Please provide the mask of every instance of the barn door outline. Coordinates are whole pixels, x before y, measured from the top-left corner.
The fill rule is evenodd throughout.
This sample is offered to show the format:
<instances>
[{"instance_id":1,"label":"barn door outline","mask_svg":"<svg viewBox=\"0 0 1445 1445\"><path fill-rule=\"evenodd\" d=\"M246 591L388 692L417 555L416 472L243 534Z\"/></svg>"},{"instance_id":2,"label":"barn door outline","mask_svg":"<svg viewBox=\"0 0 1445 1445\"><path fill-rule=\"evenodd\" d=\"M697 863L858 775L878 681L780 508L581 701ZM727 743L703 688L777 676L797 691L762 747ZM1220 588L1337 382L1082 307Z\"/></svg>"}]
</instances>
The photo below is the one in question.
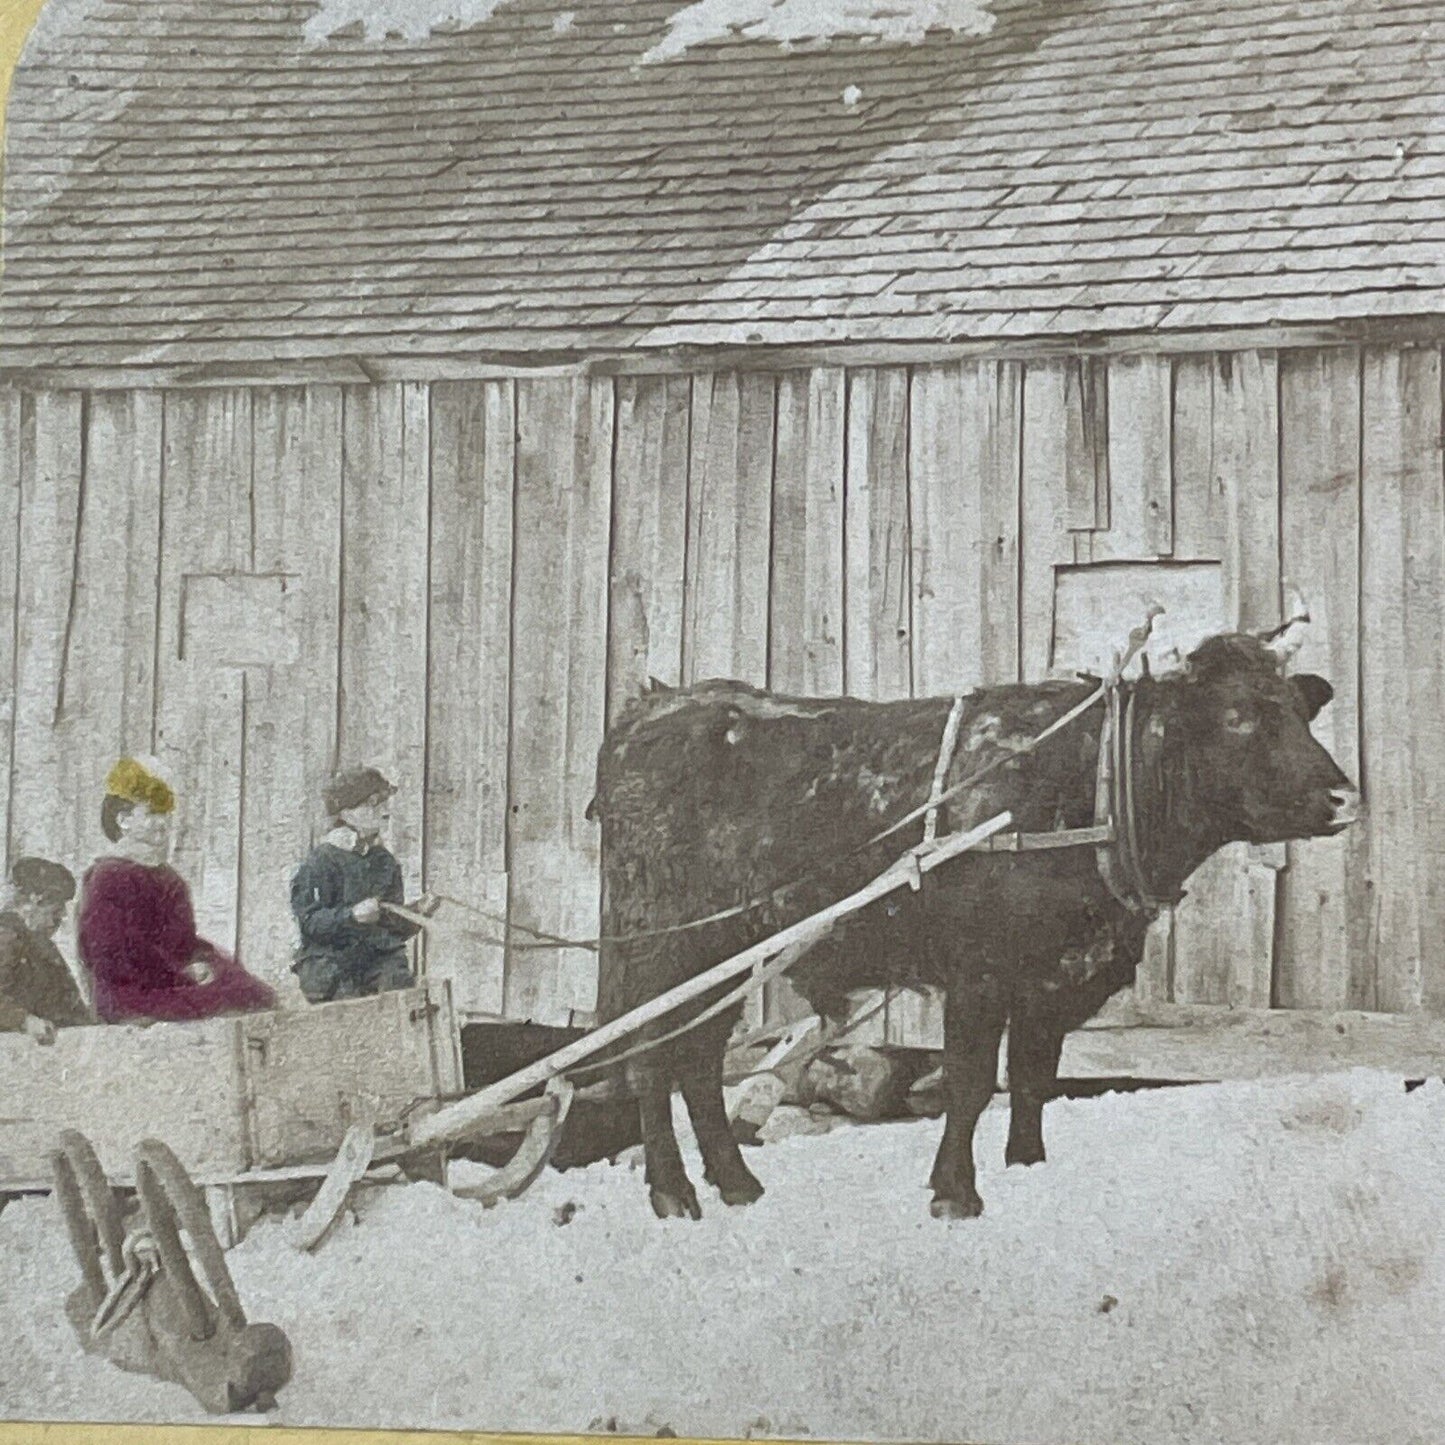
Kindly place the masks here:
<instances>
[{"instance_id":1,"label":"barn door outline","mask_svg":"<svg viewBox=\"0 0 1445 1445\"><path fill-rule=\"evenodd\" d=\"M1083 566L1130 564L1142 569L1186 563L1219 565L1222 584L1221 628L1260 628L1278 619L1281 599L1278 379L1275 353L1251 351L1196 358L1113 358L1076 373L1077 363L1042 364L1031 394L1041 402L1040 414L1026 411L1025 458L1038 469L1025 491L1045 502L1038 519L1053 534L1027 546L1032 586L1047 569L1054 573L1049 671L1060 673L1063 660L1052 653L1058 625L1058 584L1069 553ZM1286 863L1284 849L1256 849L1238 843L1211 857L1186 883L1186 899L1153 927L1135 986L1138 1000L1269 1007L1274 997L1277 876ZM1042 655L1041 619L1026 623L1026 657L1036 667ZM1120 640L1142 617L1117 620ZM1089 443L1103 428L1106 446ZM1092 494L1094 527L1086 527Z\"/></svg>"}]
</instances>

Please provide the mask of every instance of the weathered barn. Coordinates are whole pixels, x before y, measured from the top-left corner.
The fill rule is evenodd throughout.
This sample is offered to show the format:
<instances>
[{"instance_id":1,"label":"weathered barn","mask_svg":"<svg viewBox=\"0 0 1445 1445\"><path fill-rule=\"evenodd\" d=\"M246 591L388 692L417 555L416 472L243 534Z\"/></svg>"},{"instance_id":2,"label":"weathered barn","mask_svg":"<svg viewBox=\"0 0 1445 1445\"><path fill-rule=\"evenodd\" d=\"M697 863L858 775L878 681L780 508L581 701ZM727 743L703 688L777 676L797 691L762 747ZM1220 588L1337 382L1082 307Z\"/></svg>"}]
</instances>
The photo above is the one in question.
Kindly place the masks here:
<instances>
[{"instance_id":1,"label":"weathered barn","mask_svg":"<svg viewBox=\"0 0 1445 1445\"><path fill-rule=\"evenodd\" d=\"M317 785L336 758L375 760L399 782L395 831L409 879L544 928L588 936L597 926L597 833L583 815L604 718L641 680L730 675L792 691L896 697L1085 666L1161 600L1161 650L1223 627L1277 621L1284 577L1304 587L1317 624L1302 665L1327 673L1338 693L1318 726L1367 795L1368 821L1339 840L1221 855L1158 932L1138 993L1144 1002L1417 1016L1411 1024L1350 1020L1347 1038L1445 1038L1445 845L1445 511L1441 445L1445 283L1445 20L1428 0L993 0L991 22L905 40L841 35L791 49L736 31L657 57L674 0L518 0L472 5L426 36L386 36L310 0L49 0L16 74L8 114L0 368L0 656L15 699L0 744L13 783L0 797L8 846L82 862L97 850L100 777L118 748L156 750L179 775L179 855L206 926L260 972L290 980L286 877L317 827ZM551 1022L587 1016L596 995L591 953L501 949L476 941L431 951L466 1009Z\"/></svg>"}]
</instances>

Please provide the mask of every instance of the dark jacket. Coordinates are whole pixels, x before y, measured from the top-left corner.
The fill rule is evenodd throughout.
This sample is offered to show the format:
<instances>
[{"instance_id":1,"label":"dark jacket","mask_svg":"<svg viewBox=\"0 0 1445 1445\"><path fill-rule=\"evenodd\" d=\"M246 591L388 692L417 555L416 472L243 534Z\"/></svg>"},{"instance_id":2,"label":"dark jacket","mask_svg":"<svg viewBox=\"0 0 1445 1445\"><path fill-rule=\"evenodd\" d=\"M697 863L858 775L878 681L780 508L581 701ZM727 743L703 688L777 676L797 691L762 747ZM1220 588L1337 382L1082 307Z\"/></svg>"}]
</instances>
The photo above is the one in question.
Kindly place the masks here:
<instances>
[{"instance_id":1,"label":"dark jacket","mask_svg":"<svg viewBox=\"0 0 1445 1445\"><path fill-rule=\"evenodd\" d=\"M406 941L417 932L417 926L384 912L376 923L360 924L352 916L353 907L367 898L402 904L404 897L401 869L395 857L379 842L364 851L340 845L337 834L315 846L293 876L291 887L291 907L301 935L293 971L308 959L327 958L346 972L367 972L386 956L404 953Z\"/></svg>"},{"instance_id":2,"label":"dark jacket","mask_svg":"<svg viewBox=\"0 0 1445 1445\"><path fill-rule=\"evenodd\" d=\"M30 930L15 912L0 912L0 1031L18 1031L28 1015L34 1015L60 1027L90 1024L93 1020L76 983L59 950L50 938Z\"/></svg>"}]
</instances>

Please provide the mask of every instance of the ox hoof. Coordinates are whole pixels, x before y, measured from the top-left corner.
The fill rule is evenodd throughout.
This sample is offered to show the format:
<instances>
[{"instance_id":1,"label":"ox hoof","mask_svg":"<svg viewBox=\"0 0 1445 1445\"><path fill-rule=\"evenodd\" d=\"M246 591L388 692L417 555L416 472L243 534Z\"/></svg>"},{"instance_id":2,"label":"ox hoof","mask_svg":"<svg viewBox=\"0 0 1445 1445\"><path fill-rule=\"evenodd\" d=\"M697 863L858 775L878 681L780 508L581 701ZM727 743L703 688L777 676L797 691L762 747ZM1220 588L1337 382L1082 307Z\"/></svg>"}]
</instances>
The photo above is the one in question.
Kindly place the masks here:
<instances>
[{"instance_id":1,"label":"ox hoof","mask_svg":"<svg viewBox=\"0 0 1445 1445\"><path fill-rule=\"evenodd\" d=\"M934 1218L949 1219L969 1219L979 1217L983 1212L983 1202L976 1193L970 1199L934 1198L929 1210Z\"/></svg>"},{"instance_id":2,"label":"ox hoof","mask_svg":"<svg viewBox=\"0 0 1445 1445\"><path fill-rule=\"evenodd\" d=\"M1005 1156L1006 1166L1032 1166L1046 1162L1046 1156L1042 1144L1034 1146L1011 1146L1006 1149Z\"/></svg>"},{"instance_id":3,"label":"ox hoof","mask_svg":"<svg viewBox=\"0 0 1445 1445\"><path fill-rule=\"evenodd\" d=\"M719 1196L727 1206L745 1206L754 1203L762 1197L765 1191L763 1185L755 1178L750 1175L744 1179L732 1181L726 1185L720 1184L716 1186Z\"/></svg>"},{"instance_id":4,"label":"ox hoof","mask_svg":"<svg viewBox=\"0 0 1445 1445\"><path fill-rule=\"evenodd\" d=\"M701 1210L695 1193L689 1185L684 1193L675 1194L655 1188L650 1191L651 1204L654 1212L658 1218L690 1218L694 1220L701 1220Z\"/></svg>"}]
</instances>

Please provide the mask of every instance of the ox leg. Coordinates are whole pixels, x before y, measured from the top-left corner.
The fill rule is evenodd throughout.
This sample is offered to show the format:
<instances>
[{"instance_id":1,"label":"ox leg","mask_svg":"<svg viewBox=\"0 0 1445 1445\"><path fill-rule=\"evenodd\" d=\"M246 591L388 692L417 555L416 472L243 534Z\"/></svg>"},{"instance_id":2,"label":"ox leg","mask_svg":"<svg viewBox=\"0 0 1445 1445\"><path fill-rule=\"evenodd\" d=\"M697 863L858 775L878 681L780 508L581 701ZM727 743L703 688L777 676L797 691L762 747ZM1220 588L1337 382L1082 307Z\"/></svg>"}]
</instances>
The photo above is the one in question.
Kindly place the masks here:
<instances>
[{"instance_id":1,"label":"ox leg","mask_svg":"<svg viewBox=\"0 0 1445 1445\"><path fill-rule=\"evenodd\" d=\"M716 1188L723 1201L730 1206L751 1204L763 1195L765 1189L743 1160L740 1148L727 1116L722 1083L722 1053L720 1044L718 1050L681 1073L681 1087L704 1163L704 1178Z\"/></svg>"},{"instance_id":2,"label":"ox leg","mask_svg":"<svg viewBox=\"0 0 1445 1445\"><path fill-rule=\"evenodd\" d=\"M1009 1019L1008 1068L1010 1095L1010 1122L1005 1154L1006 1165L1031 1165L1044 1162L1046 1157L1042 1129L1043 1106L1054 1093L1064 1034L1057 1026L1026 1011L1016 1012Z\"/></svg>"},{"instance_id":3,"label":"ox leg","mask_svg":"<svg viewBox=\"0 0 1445 1445\"><path fill-rule=\"evenodd\" d=\"M672 1121L670 1084L666 1075L649 1073L636 1081L635 1088L639 1101L645 1160L645 1178L649 1188L652 1207L658 1218L679 1217L701 1218L701 1213L695 1190L683 1165Z\"/></svg>"},{"instance_id":4,"label":"ox leg","mask_svg":"<svg viewBox=\"0 0 1445 1445\"><path fill-rule=\"evenodd\" d=\"M944 1093L947 1122L929 1180L935 1194L930 1209L935 1218L972 1218L982 1213L983 1205L976 1188L973 1142L976 1123L992 1096L996 1085L999 1046L1005 1020L1005 1008L992 983L970 989L949 988L945 1005Z\"/></svg>"}]
</instances>

